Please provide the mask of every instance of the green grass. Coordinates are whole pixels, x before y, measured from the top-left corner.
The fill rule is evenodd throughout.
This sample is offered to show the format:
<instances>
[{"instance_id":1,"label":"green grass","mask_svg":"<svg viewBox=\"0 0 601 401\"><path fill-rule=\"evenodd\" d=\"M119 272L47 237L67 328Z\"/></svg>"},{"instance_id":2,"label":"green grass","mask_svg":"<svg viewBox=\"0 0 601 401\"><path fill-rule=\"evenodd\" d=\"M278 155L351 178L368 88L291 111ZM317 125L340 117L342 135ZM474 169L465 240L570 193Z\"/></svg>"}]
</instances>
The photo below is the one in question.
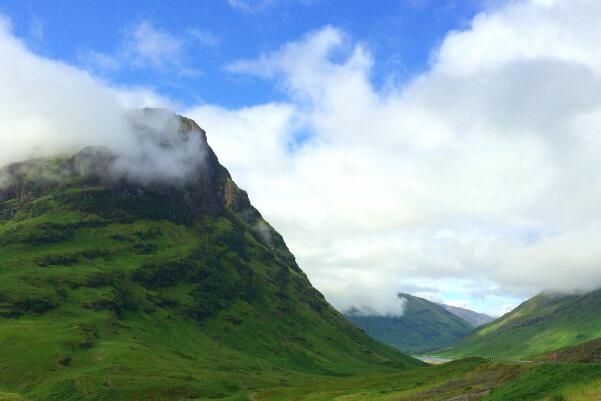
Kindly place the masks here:
<instances>
[{"instance_id":1,"label":"green grass","mask_svg":"<svg viewBox=\"0 0 601 401\"><path fill-rule=\"evenodd\" d=\"M595 364L553 364L549 363L536 365L515 379L493 390L489 396L484 399L488 401L533 401L547 399L554 401L564 400L569 401L577 399L574 394L581 394L581 400L595 401L599 398L582 398L583 392L592 385L596 385L601 378L601 365Z\"/></svg>"},{"instance_id":2,"label":"green grass","mask_svg":"<svg viewBox=\"0 0 601 401\"><path fill-rule=\"evenodd\" d=\"M601 338L596 339L572 346L562 348L541 354L532 356L527 359L541 361L582 363L589 363L587 362L597 363L601 362Z\"/></svg>"},{"instance_id":3,"label":"green grass","mask_svg":"<svg viewBox=\"0 0 601 401\"><path fill-rule=\"evenodd\" d=\"M235 235L239 222L227 216L201 218L193 225L184 225L165 220L136 220L126 223L80 224L100 219L92 215L56 210L32 218L25 217L2 226L2 257L0 289L3 315L0 320L0 398L8 401L223 400L310 400L440 400L494 388L486 400L541 399L561 394L582 401L601 378L598 365L522 365L494 363L474 358L434 367L420 367L405 356L366 337L328 306L297 269L283 270L282 264L248 231ZM49 221L74 228L71 237L34 245L27 240L33 235L38 239ZM49 255L72 255L76 262L40 265L39 258ZM214 276L237 290L223 299L221 284L205 285ZM151 253L138 252L133 245L141 242L155 245ZM210 261L220 267L216 270L206 267Z\"/></svg>"},{"instance_id":4,"label":"green grass","mask_svg":"<svg viewBox=\"0 0 601 401\"><path fill-rule=\"evenodd\" d=\"M597 400L601 399L601 379L593 380L587 383L583 383L572 385L565 386L561 394L565 400L576 401L582 401Z\"/></svg>"},{"instance_id":5,"label":"green grass","mask_svg":"<svg viewBox=\"0 0 601 401\"><path fill-rule=\"evenodd\" d=\"M530 356L581 343L601 336L601 321L598 317L601 313L601 291L595 291L584 295L567 295L563 296L542 294L531 299L501 318L480 328L470 335L447 349L437 352L437 354L452 357L457 357L473 355L508 360L528 359Z\"/></svg>"},{"instance_id":6,"label":"green grass","mask_svg":"<svg viewBox=\"0 0 601 401\"><path fill-rule=\"evenodd\" d=\"M279 235L265 223L253 207L235 199L235 184L228 180L213 190L230 187L228 196L236 208L230 208L225 199L221 210L204 213L202 203L191 209L186 192L180 188L124 192L119 188L104 188L84 180L70 180L68 185L43 186L27 177L20 185L29 195L1 201L0 205L0 270L0 391L33 401L169 400L223 398L239 393L243 400L252 391L327 378L348 377L366 372L387 374L422 364L364 335L329 305L301 271ZM268 241L254 230L257 223L271 231Z\"/></svg>"},{"instance_id":7,"label":"green grass","mask_svg":"<svg viewBox=\"0 0 601 401\"><path fill-rule=\"evenodd\" d=\"M496 385L499 379L507 371L515 367L492 364L476 359L471 359L433 367L415 368L398 373L386 374L371 374L367 372L360 376L341 378L321 379L315 383L302 383L296 386L280 387L257 393L255 399L263 401L286 401L290 400L307 401L346 400L398 400L402 399L421 400L440 400L468 392L475 392Z\"/></svg>"},{"instance_id":8,"label":"green grass","mask_svg":"<svg viewBox=\"0 0 601 401\"><path fill-rule=\"evenodd\" d=\"M323 378L261 390L240 393L234 397L226 399L265 401L436 401L447 401L463 395L479 395L482 401L599 401L601 377L601 366L590 364L530 364L498 363L472 358L428 368L412 368L401 372L385 374L366 373L356 376L332 378Z\"/></svg>"}]
</instances>

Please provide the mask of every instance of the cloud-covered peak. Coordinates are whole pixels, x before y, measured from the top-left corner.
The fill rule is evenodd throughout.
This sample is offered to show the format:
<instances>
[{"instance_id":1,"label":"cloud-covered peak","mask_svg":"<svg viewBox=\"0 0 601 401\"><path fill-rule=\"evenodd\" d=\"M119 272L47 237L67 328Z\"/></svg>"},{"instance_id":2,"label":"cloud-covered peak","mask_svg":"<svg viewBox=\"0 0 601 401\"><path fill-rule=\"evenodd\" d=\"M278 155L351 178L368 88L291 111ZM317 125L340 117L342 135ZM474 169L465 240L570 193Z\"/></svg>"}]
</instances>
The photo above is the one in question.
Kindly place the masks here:
<instances>
[{"instance_id":1,"label":"cloud-covered peak","mask_svg":"<svg viewBox=\"0 0 601 401\"><path fill-rule=\"evenodd\" d=\"M177 181L185 178L196 170L202 161L207 145L205 135L198 130L198 135L188 135L183 133L180 119L174 113L156 109L152 110L132 111L128 107L161 103L161 99L150 91L141 89L130 91L126 89L112 87L84 71L64 63L39 56L33 53L19 40L11 34L9 22L0 19L0 51L3 56L0 60L0 137L0 167L32 158L69 156L87 147L95 147L109 150L115 157L111 166L111 173L144 182L159 180Z\"/></svg>"}]
</instances>

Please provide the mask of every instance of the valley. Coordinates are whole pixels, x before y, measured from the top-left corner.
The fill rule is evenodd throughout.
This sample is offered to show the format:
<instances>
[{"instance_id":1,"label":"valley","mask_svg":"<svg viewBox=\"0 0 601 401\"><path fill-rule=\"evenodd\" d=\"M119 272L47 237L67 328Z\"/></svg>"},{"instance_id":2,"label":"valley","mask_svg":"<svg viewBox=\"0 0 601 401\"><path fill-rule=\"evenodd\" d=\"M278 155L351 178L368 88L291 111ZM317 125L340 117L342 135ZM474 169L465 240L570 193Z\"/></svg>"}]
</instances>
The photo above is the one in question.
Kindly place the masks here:
<instances>
[{"instance_id":1,"label":"valley","mask_svg":"<svg viewBox=\"0 0 601 401\"><path fill-rule=\"evenodd\" d=\"M467 347L473 336L507 326L506 321L521 322L510 314L479 329L440 305L408 294L399 294L407 300L403 317L381 318L339 313L314 289L279 234L263 218L209 148L204 132L192 120L177 116L182 131L172 135L199 136L208 162L186 185L144 184L122 177L107 179L104 172L112 156L101 149L85 149L70 157L32 160L4 167L2 174L9 179L0 192L0 401L164 401L407 400L595 400L601 369L595 358L561 356L584 352L558 351L554 360L543 356L531 363L509 363L511 357L530 355L563 342L544 341L534 347L527 341L500 348L501 334L494 336L498 353ZM579 318L574 311L595 305L596 292L583 298L540 297L521 306L523 311L547 310L555 319L534 318L533 324L561 323L556 314L567 309L564 328ZM375 337L408 352L431 349L456 360L429 365L373 338L349 322L347 318ZM509 333L515 341L515 330L528 328L530 324L512 323ZM592 327L566 343L598 333ZM490 352L499 357L496 361L486 357ZM524 320L525 312L514 312Z\"/></svg>"},{"instance_id":2,"label":"valley","mask_svg":"<svg viewBox=\"0 0 601 401\"><path fill-rule=\"evenodd\" d=\"M345 313L348 320L364 330L369 335L389 345L411 354L418 354L440 348L450 344L472 332L474 328L469 322L450 312L443 306L409 294L399 293L398 297L405 301L402 316L385 316L369 315L350 310Z\"/></svg>"},{"instance_id":3,"label":"valley","mask_svg":"<svg viewBox=\"0 0 601 401\"><path fill-rule=\"evenodd\" d=\"M601 52L601 1L587 0L346 0L76 1L0 0L0 401L601 401Z\"/></svg>"}]
</instances>

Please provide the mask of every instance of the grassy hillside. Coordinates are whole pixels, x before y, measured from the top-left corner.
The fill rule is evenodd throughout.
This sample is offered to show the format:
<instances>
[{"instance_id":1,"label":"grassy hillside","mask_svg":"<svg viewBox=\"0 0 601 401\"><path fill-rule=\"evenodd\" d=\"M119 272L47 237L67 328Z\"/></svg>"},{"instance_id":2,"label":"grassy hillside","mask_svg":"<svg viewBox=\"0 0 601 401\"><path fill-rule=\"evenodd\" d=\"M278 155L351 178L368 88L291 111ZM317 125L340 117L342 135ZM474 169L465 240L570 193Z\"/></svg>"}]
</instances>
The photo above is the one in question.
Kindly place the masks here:
<instances>
[{"instance_id":1,"label":"grassy hillside","mask_svg":"<svg viewBox=\"0 0 601 401\"><path fill-rule=\"evenodd\" d=\"M473 355L513 360L525 358L530 356L581 343L601 336L601 290L582 295L565 295L541 294L527 301L514 310L495 321L480 328L472 334L446 350L436 353L447 356L454 357Z\"/></svg>"},{"instance_id":2,"label":"grassy hillside","mask_svg":"<svg viewBox=\"0 0 601 401\"><path fill-rule=\"evenodd\" d=\"M424 299L407 294L398 294L407 300L404 313L401 317L364 316L351 311L345 315L348 319L374 338L408 353L420 353L447 345L465 336L473 330L472 325L454 314L448 311L442 306Z\"/></svg>"},{"instance_id":3,"label":"grassy hillside","mask_svg":"<svg viewBox=\"0 0 601 401\"><path fill-rule=\"evenodd\" d=\"M566 347L542 354L533 356L529 358L538 361L560 362L579 363L601 363L601 338L597 338L577 345Z\"/></svg>"},{"instance_id":4,"label":"grassy hillside","mask_svg":"<svg viewBox=\"0 0 601 401\"><path fill-rule=\"evenodd\" d=\"M314 380L318 377L350 376L361 372L388 373L421 363L369 338L330 306L310 284L279 236L250 204L245 192L238 189L209 148L208 161L194 181L183 185L160 184L140 185L123 179L108 181L99 176L82 174L77 165L84 159L89 170L97 172L106 155L89 149L71 158L31 161L2 169L3 186L0 190L0 400L96 401L137 400L185 400L227 397L235 393Z\"/></svg>"},{"instance_id":5,"label":"grassy hillside","mask_svg":"<svg viewBox=\"0 0 601 401\"><path fill-rule=\"evenodd\" d=\"M228 398L228 400L245 401L249 400L270 401L458 401L598 401L601 387L601 364L534 364L498 363L472 358L428 368L413 368L401 372L388 374L375 374L367 372L358 376L341 377L282 386Z\"/></svg>"}]
</instances>

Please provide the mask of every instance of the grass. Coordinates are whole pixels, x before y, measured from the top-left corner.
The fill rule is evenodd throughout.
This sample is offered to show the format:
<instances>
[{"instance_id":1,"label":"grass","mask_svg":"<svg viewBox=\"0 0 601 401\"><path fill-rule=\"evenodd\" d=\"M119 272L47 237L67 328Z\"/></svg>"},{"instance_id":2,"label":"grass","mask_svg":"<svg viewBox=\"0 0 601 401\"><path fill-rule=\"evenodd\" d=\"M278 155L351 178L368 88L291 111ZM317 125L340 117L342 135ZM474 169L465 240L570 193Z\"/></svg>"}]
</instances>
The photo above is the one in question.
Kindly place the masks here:
<instances>
[{"instance_id":1,"label":"grass","mask_svg":"<svg viewBox=\"0 0 601 401\"><path fill-rule=\"evenodd\" d=\"M582 384L570 385L566 386L562 391L564 399L572 401L582 401L597 400L601 399L601 380L594 380L587 383Z\"/></svg>"},{"instance_id":2,"label":"grass","mask_svg":"<svg viewBox=\"0 0 601 401\"><path fill-rule=\"evenodd\" d=\"M247 392L224 398L224 400L287 401L445 401L464 395L471 395L484 401L598 401L599 390L601 381L601 366L589 364L523 364L490 362L475 357L433 367L416 367L401 372L385 374L371 374L367 372L362 375L338 378L323 378L261 390Z\"/></svg>"},{"instance_id":3,"label":"grass","mask_svg":"<svg viewBox=\"0 0 601 401\"><path fill-rule=\"evenodd\" d=\"M601 378L597 364L506 364L471 358L434 367L426 365L366 336L329 305L296 264L281 237L262 218L224 172L218 169L210 193L199 187L191 194L180 188L160 188L155 191L100 187L96 183L74 177L47 186L53 169L65 169L69 161L53 161L47 169L39 160L34 167L47 173L42 184L28 176L18 183L20 196L4 196L0 204L0 401L226 401L300 401L447 400L457 396L491 391L486 400L533 399L563 396L585 401ZM220 191L226 192L220 208L209 208L202 202Z\"/></svg>"},{"instance_id":4,"label":"grass","mask_svg":"<svg viewBox=\"0 0 601 401\"><path fill-rule=\"evenodd\" d=\"M595 364L537 364L526 372L515 379L493 390L485 401L511 401L515 400L532 401L547 399L554 401L564 400L569 401L576 400L575 394L579 394L580 400L594 401L599 399L592 393L586 389L592 389L601 378L601 365Z\"/></svg>"},{"instance_id":5,"label":"grass","mask_svg":"<svg viewBox=\"0 0 601 401\"><path fill-rule=\"evenodd\" d=\"M450 357L458 357L474 355L509 360L527 359L531 356L570 346L601 337L601 319L597 318L601 312L601 291L597 291L584 295L567 295L563 296L542 294L531 299L501 318L480 328L470 335L452 346L436 353Z\"/></svg>"},{"instance_id":6,"label":"grass","mask_svg":"<svg viewBox=\"0 0 601 401\"><path fill-rule=\"evenodd\" d=\"M224 208L220 213L196 213L184 204L185 193L176 188L158 193L149 191L126 195L118 189L105 189L82 182L70 182L68 189L58 186L25 198L10 199L0 204L0 216L11 216L0 223L0 388L4 397L21 397L31 401L167 400L225 398L240 392L242 399L255 390L315 381L319 378L347 377L366 372L386 374L421 364L397 351L373 340L351 325L312 287L277 233L265 242L252 227L262 221L257 211Z\"/></svg>"}]
</instances>

